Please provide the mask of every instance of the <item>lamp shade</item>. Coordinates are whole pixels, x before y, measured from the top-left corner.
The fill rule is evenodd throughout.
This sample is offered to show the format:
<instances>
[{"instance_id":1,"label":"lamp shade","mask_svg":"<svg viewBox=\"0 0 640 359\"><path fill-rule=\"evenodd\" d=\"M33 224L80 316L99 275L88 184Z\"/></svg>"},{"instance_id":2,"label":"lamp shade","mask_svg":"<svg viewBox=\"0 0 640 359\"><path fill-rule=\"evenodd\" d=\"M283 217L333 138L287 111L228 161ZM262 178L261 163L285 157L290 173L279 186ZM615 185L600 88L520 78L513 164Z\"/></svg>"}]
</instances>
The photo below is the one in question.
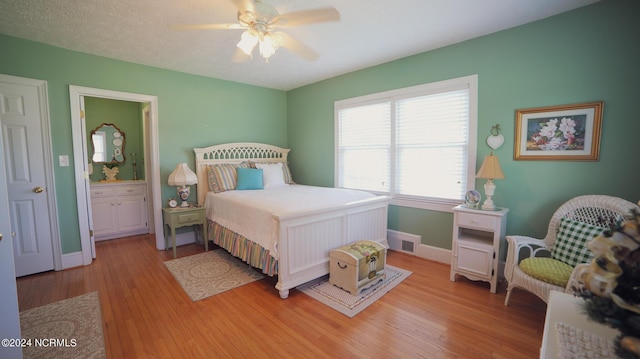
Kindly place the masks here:
<instances>
[{"instance_id":1,"label":"lamp shade","mask_svg":"<svg viewBox=\"0 0 640 359\"><path fill-rule=\"evenodd\" d=\"M186 163L181 163L176 166L173 172L169 175L168 184L172 186L184 186L188 185L197 184L198 180L196 174L190 169Z\"/></svg>"},{"instance_id":2,"label":"lamp shade","mask_svg":"<svg viewBox=\"0 0 640 359\"><path fill-rule=\"evenodd\" d=\"M498 158L491 153L490 155L486 156L476 176L477 178L494 179L504 179L505 177L502 171L499 163Z\"/></svg>"}]
</instances>

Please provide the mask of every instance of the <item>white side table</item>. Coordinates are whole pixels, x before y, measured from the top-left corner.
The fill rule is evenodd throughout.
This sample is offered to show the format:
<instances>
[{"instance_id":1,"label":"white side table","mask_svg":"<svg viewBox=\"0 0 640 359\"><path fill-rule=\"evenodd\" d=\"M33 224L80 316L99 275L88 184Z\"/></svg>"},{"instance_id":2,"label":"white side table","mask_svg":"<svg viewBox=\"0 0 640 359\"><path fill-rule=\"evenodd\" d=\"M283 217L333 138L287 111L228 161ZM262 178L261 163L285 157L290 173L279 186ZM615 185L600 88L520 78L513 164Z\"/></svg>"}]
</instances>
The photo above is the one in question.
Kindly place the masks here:
<instances>
[{"instance_id":1,"label":"white side table","mask_svg":"<svg viewBox=\"0 0 640 359\"><path fill-rule=\"evenodd\" d=\"M453 208L454 215L452 249L453 254L451 266L450 280L455 282L455 275L460 274L472 280L480 280L490 282L490 293L496 293L497 281L499 276L498 269L499 259L502 255L500 243L505 234L507 214L509 210L505 207L494 211L474 209L470 209L461 205Z\"/></svg>"},{"instance_id":2,"label":"white side table","mask_svg":"<svg viewBox=\"0 0 640 359\"><path fill-rule=\"evenodd\" d=\"M613 341L619 333L617 330L594 321L590 320L584 312L583 308L584 300L571 294L551 290L548 302L540 356L543 359L553 359L558 358L561 351L556 324L561 323L574 327L590 334L597 335L603 339Z\"/></svg>"}]
</instances>

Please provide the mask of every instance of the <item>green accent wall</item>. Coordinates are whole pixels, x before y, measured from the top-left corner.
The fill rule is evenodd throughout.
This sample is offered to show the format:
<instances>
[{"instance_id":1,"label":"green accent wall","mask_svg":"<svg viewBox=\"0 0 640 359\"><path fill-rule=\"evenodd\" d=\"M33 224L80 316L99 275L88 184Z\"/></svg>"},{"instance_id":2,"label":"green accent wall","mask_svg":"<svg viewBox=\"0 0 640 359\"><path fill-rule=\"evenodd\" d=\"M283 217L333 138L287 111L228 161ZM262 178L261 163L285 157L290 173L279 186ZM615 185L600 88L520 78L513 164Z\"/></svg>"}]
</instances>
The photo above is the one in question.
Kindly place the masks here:
<instances>
[{"instance_id":1,"label":"green accent wall","mask_svg":"<svg viewBox=\"0 0 640 359\"><path fill-rule=\"evenodd\" d=\"M95 130L105 123L112 124L119 129L124 136L124 148L122 152L124 156L124 162L119 164L119 171L117 178L123 180L133 180L132 152L136 154L136 170L137 178L141 180L145 180L144 169L144 164L142 106L140 103L136 102L90 97L85 97L85 113L86 133L89 155L90 159L93 153L91 142L91 132ZM91 181L97 182L106 178L102 171L103 163L93 163L93 173L90 177Z\"/></svg>"},{"instance_id":2,"label":"green accent wall","mask_svg":"<svg viewBox=\"0 0 640 359\"><path fill-rule=\"evenodd\" d=\"M479 76L478 133L477 165L490 151L486 139L493 125L499 124L505 139L505 145L493 152L498 156L506 178L495 182L497 186L494 202L499 206L509 208L507 233L544 237L550 216L560 204L575 196L587 194L603 194L621 197L633 202L640 200L640 170L634 158L640 153L640 122L637 117L638 92L635 87L640 81L640 41L639 2L626 0L609 0L522 26L340 76L287 92L289 145L291 149L291 166L296 182L332 187L334 172L334 101L353 97L474 74ZM516 109L587 102L605 101L602 131L600 158L598 162L552 161L514 161L513 156ZM389 228L422 236L422 244L451 249L452 214L440 212L392 206L389 212ZM476 187L484 195L483 180L476 180Z\"/></svg>"},{"instance_id":3,"label":"green accent wall","mask_svg":"<svg viewBox=\"0 0 640 359\"><path fill-rule=\"evenodd\" d=\"M510 208L507 232L543 237L550 215L563 201L580 194L605 194L617 196L636 202L640 199L640 174L634 156L640 152L640 122L637 118L637 91L632 87L640 82L640 42L636 39L640 31L640 2L629 0L607 0L540 21L340 76L286 92L145 66L67 50L0 34L0 73L47 81L52 133L52 156L67 155L73 160L68 86L73 85L158 96L159 152L163 201L175 194L175 188L165 185L168 175L180 161L195 166L193 148L228 142L243 141L263 142L291 148L290 160L294 178L298 183L325 186L333 186L334 145L333 108L334 101L368 94L474 74L479 76L478 166L490 151L485 142L492 126L499 123L506 143L496 152L507 178L496 181L497 189L494 198L497 205ZM600 158L597 162L543 161L513 161L515 109L595 101L605 101ZM424 244L447 249L451 248L452 213L391 206L389 213L389 228L420 235ZM63 254L80 251L73 165L61 168L54 159L55 183ZM475 183L481 191L483 180Z\"/></svg>"},{"instance_id":4,"label":"green accent wall","mask_svg":"<svg viewBox=\"0 0 640 359\"><path fill-rule=\"evenodd\" d=\"M52 150L61 244L63 254L81 251L75 188L69 90L69 85L88 87L157 96L158 100L158 118L160 173L162 184L162 201L176 194L175 188L166 184L168 176L179 162L186 162L194 170L195 164L193 148L228 142L243 141L262 142L287 147L286 104L286 93L282 91L247 85L135 64L67 50L0 34L0 47L2 51L0 58L0 73L47 81L51 128ZM59 167L57 159L59 155L68 155L71 163L69 167Z\"/></svg>"}]
</instances>

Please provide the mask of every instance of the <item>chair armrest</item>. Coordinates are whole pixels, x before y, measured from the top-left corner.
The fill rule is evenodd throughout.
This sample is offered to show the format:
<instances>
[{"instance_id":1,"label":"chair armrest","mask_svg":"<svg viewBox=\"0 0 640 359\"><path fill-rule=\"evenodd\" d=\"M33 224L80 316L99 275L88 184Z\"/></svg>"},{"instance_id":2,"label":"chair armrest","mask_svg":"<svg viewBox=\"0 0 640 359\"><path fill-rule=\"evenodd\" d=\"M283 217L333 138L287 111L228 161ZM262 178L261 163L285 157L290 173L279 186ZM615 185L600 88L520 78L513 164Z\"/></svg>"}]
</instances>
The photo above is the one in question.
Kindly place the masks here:
<instances>
[{"instance_id":1,"label":"chair armrest","mask_svg":"<svg viewBox=\"0 0 640 359\"><path fill-rule=\"evenodd\" d=\"M504 273L507 281L510 281L512 277L514 268L525 258L538 256L541 254L550 252L550 250L542 239L538 239L526 236L520 236L515 235L511 236L505 236L508 243L507 254Z\"/></svg>"}]
</instances>

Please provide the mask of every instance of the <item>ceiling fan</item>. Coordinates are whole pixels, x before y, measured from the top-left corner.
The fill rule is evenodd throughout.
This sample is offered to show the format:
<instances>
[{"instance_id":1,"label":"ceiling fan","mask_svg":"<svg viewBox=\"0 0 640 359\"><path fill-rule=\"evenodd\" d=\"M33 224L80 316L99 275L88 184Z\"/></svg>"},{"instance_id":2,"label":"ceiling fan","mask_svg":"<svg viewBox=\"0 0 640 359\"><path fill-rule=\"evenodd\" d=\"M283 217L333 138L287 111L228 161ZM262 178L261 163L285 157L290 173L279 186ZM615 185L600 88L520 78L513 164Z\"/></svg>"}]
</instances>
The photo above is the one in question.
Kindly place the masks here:
<instances>
[{"instance_id":1,"label":"ceiling fan","mask_svg":"<svg viewBox=\"0 0 640 359\"><path fill-rule=\"evenodd\" d=\"M284 32L275 30L301 25L324 22L339 21L340 16L337 10L331 7L280 14L274 7L259 0L229 0L237 7L238 11L237 15L238 23L224 24L200 24L179 26L175 28L187 30L216 29L245 29L237 46L245 55L252 56L254 48L258 45L260 55L267 60L272 56L279 47L284 47L309 61L313 61L319 57L317 53L302 43L296 40Z\"/></svg>"}]
</instances>

